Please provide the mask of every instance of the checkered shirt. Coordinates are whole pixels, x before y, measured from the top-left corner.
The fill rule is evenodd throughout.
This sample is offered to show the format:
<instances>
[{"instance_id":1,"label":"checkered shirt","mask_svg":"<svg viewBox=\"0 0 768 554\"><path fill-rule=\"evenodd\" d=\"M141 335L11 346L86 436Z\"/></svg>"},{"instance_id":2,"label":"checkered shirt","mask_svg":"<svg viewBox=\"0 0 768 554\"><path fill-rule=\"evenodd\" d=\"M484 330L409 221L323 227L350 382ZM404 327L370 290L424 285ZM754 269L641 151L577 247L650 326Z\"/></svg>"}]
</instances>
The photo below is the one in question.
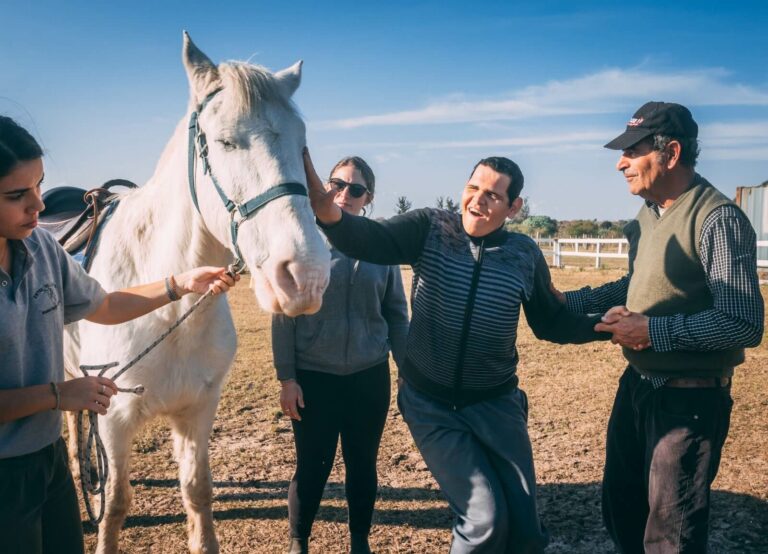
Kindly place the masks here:
<instances>
[{"instance_id":1,"label":"checkered shirt","mask_svg":"<svg viewBox=\"0 0 768 554\"><path fill-rule=\"evenodd\" d=\"M692 314L677 314L666 316L653 316L649 318L649 333L653 350L659 352L682 350L706 351L756 346L762 340L764 309L756 268L756 236L751 224L741 210L732 205L724 205L712 210L702 226L699 249L706 280L714 302L711 308ZM595 288L587 287L565 293L568 309L578 313L602 313L613 307L625 304L631 274L617 281ZM668 378L649 378L655 388L662 387Z\"/></svg>"}]
</instances>

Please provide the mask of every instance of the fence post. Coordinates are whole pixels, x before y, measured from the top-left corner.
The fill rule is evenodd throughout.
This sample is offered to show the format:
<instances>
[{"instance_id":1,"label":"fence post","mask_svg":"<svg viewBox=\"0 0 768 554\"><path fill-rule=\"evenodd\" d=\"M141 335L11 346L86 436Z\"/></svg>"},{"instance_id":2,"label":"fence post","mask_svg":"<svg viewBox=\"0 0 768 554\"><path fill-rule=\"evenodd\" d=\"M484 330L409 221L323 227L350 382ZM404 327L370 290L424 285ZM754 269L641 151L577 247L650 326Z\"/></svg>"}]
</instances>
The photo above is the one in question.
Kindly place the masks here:
<instances>
[{"instance_id":1,"label":"fence post","mask_svg":"<svg viewBox=\"0 0 768 554\"><path fill-rule=\"evenodd\" d=\"M553 265L558 268L562 267L561 266L561 261L560 244L558 239L554 237L553 242Z\"/></svg>"},{"instance_id":2,"label":"fence post","mask_svg":"<svg viewBox=\"0 0 768 554\"><path fill-rule=\"evenodd\" d=\"M596 254L595 259L596 257L595 265L595 269L599 269L600 265L600 261L601 243L598 238L598 240L596 244Z\"/></svg>"}]
</instances>

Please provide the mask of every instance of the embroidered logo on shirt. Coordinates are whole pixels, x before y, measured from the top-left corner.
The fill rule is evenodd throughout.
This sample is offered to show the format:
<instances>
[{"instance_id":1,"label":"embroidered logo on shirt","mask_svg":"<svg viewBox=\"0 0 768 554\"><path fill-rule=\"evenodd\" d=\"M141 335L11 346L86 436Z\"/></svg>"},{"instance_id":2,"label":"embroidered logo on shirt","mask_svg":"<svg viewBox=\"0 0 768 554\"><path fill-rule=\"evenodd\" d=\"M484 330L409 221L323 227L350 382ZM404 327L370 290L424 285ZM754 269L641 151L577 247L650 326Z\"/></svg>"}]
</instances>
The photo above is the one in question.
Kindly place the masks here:
<instances>
[{"instance_id":1,"label":"embroidered logo on shirt","mask_svg":"<svg viewBox=\"0 0 768 554\"><path fill-rule=\"evenodd\" d=\"M36 300L42 296L43 298L41 302L48 305L48 307L43 309L41 313L44 315L53 311L60 306L61 303L56 289L53 284L45 284L36 291L33 295L33 299Z\"/></svg>"}]
</instances>

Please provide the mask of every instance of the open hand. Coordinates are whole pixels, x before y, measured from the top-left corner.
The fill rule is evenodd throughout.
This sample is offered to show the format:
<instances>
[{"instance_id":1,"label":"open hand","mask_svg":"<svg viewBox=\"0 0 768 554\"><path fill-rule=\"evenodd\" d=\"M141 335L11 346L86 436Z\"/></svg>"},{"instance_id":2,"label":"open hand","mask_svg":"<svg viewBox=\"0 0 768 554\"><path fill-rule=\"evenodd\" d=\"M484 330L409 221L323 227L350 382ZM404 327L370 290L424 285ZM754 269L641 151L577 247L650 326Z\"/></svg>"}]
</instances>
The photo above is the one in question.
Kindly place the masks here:
<instances>
[{"instance_id":1,"label":"open hand","mask_svg":"<svg viewBox=\"0 0 768 554\"><path fill-rule=\"evenodd\" d=\"M325 225L331 225L338 222L342 216L341 208L334 204L335 193L326 189L316 171L312 162L308 149L306 147L303 151L303 159L308 188L309 199L313 210L318 220Z\"/></svg>"}]
</instances>

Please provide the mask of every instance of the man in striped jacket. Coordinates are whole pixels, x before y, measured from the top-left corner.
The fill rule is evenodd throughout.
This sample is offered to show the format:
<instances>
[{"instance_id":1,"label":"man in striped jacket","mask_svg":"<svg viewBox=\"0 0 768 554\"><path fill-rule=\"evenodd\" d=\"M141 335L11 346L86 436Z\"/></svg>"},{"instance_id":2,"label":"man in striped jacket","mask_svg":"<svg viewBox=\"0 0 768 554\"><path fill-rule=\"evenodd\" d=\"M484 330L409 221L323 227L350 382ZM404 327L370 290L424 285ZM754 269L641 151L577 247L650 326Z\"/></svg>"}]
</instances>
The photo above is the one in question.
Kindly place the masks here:
<instances>
[{"instance_id":1,"label":"man in striped jacket","mask_svg":"<svg viewBox=\"0 0 768 554\"><path fill-rule=\"evenodd\" d=\"M551 292L549 270L539 247L529 237L504 230L504 221L520 210L523 176L516 163L501 157L484 158L474 168L461 196L462 215L435 209L420 209L386 220L375 221L346 214L332 203L333 195L326 192L306 154L305 161L312 203L318 220L333 245L348 256L377 264L408 264L413 267L412 318L407 343L407 357L401 369L398 405L420 451L456 515L451 553L542 552L549 539L539 519L536 505L534 468L527 426L528 405L525 393L518 388L516 336L521 305L536 336L550 341L580 343L603 338L592 329L599 318L570 313Z\"/></svg>"}]
</instances>

